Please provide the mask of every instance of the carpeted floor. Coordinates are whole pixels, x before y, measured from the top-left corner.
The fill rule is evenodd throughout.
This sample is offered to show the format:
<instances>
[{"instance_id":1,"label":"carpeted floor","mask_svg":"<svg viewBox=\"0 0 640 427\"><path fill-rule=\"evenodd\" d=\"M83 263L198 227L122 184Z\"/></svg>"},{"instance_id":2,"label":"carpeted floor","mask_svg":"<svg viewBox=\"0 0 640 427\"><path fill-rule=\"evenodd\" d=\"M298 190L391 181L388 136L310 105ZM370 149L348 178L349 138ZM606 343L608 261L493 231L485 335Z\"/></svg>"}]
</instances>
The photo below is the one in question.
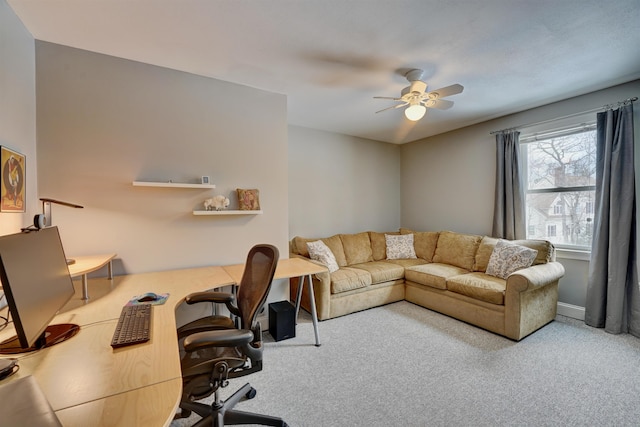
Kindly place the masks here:
<instances>
[{"instance_id":1,"label":"carpeted floor","mask_svg":"<svg viewBox=\"0 0 640 427\"><path fill-rule=\"evenodd\" d=\"M233 380L224 392L228 395L248 381L257 389L257 397L238 404L237 409L283 417L291 427L362 426L640 426L640 339L627 335L611 335L575 320L560 316L553 322L518 343L404 301L319 323L321 346L315 348L311 320L307 313L301 313L296 338L275 343L267 333L263 372ZM190 419L174 421L172 427L190 425L198 419L194 416Z\"/></svg>"}]
</instances>

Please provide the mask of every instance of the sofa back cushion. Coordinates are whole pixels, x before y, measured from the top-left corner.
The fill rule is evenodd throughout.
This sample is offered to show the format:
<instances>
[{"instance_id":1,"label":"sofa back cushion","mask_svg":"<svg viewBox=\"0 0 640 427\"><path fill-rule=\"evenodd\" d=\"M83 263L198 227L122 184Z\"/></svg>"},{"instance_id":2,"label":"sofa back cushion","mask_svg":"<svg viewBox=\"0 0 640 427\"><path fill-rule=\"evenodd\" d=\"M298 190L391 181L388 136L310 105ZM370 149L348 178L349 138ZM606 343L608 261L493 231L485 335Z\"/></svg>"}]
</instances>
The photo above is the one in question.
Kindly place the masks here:
<instances>
[{"instance_id":1,"label":"sofa back cushion","mask_svg":"<svg viewBox=\"0 0 640 427\"><path fill-rule=\"evenodd\" d=\"M308 258L310 257L307 246L307 242L322 240L330 249L336 259L338 266L343 267L347 265L344 249L339 235L335 235L330 237L321 239L315 238L311 238L295 237L291 246L292 251L295 253Z\"/></svg>"},{"instance_id":2,"label":"sofa back cushion","mask_svg":"<svg viewBox=\"0 0 640 427\"><path fill-rule=\"evenodd\" d=\"M437 244L433 258L433 262L448 264L469 270L473 269L475 261L476 252L483 236L457 233L448 231L443 231L439 233Z\"/></svg>"},{"instance_id":3,"label":"sofa back cushion","mask_svg":"<svg viewBox=\"0 0 640 427\"><path fill-rule=\"evenodd\" d=\"M545 240L528 239L524 240L512 240L508 242L527 247L538 251L537 255L532 265L537 265L555 261L555 248L551 242ZM484 236L480 244L476 253L474 268L473 271L485 272L495 245L499 239L494 237Z\"/></svg>"},{"instance_id":4,"label":"sofa back cushion","mask_svg":"<svg viewBox=\"0 0 640 427\"><path fill-rule=\"evenodd\" d=\"M385 235L397 235L401 233L397 232L391 232L383 233L370 231L369 234L371 245L373 261L386 260L386 240Z\"/></svg>"},{"instance_id":5,"label":"sofa back cushion","mask_svg":"<svg viewBox=\"0 0 640 427\"><path fill-rule=\"evenodd\" d=\"M414 234L414 245L416 256L432 263L437 244L439 233L437 232L417 232L404 228L400 228L400 234Z\"/></svg>"},{"instance_id":6,"label":"sofa back cushion","mask_svg":"<svg viewBox=\"0 0 640 427\"><path fill-rule=\"evenodd\" d=\"M340 237L344 251L347 265L358 264L373 261L371 242L368 231L355 234L341 234Z\"/></svg>"}]
</instances>

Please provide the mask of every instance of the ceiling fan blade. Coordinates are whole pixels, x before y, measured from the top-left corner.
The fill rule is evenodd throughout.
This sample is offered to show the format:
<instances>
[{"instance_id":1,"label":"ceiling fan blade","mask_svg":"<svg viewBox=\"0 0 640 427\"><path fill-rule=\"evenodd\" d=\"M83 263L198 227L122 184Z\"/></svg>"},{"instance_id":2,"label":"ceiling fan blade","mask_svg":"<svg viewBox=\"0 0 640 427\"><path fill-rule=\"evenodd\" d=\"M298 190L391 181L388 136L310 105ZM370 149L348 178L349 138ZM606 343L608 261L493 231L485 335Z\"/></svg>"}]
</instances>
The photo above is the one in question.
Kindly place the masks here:
<instances>
[{"instance_id":1,"label":"ceiling fan blade","mask_svg":"<svg viewBox=\"0 0 640 427\"><path fill-rule=\"evenodd\" d=\"M400 101L402 100L402 98L394 97L389 97L377 96L372 97L375 99L387 99L391 100Z\"/></svg>"},{"instance_id":2,"label":"ceiling fan blade","mask_svg":"<svg viewBox=\"0 0 640 427\"><path fill-rule=\"evenodd\" d=\"M452 101L441 99L428 99L423 101L423 104L428 108L433 108L442 110L446 110L450 108L454 105L454 102Z\"/></svg>"},{"instance_id":3,"label":"ceiling fan blade","mask_svg":"<svg viewBox=\"0 0 640 427\"><path fill-rule=\"evenodd\" d=\"M407 103L403 103L405 104L400 104L393 106L377 111L375 112L378 113L392 109L395 109L403 107L409 104Z\"/></svg>"},{"instance_id":4,"label":"ceiling fan blade","mask_svg":"<svg viewBox=\"0 0 640 427\"><path fill-rule=\"evenodd\" d=\"M441 98L461 93L465 87L459 84L455 84L449 86L431 91L424 95L435 95L435 98ZM432 98L434 97L429 96Z\"/></svg>"}]
</instances>

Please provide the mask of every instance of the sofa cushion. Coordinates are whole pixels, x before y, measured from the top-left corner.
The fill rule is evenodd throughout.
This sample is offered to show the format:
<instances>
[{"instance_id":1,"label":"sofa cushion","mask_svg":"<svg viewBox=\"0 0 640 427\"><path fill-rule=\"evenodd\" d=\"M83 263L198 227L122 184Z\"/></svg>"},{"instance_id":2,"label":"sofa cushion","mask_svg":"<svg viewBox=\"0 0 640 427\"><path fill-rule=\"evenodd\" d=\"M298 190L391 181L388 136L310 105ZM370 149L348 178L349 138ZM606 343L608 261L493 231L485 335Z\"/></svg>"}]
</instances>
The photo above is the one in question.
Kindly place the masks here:
<instances>
[{"instance_id":1,"label":"sofa cushion","mask_svg":"<svg viewBox=\"0 0 640 427\"><path fill-rule=\"evenodd\" d=\"M329 272L337 271L339 267L335 258L335 257L329 248L322 240L317 240L319 241L307 242L308 251L311 259L318 261L327 266Z\"/></svg>"},{"instance_id":2,"label":"sofa cushion","mask_svg":"<svg viewBox=\"0 0 640 427\"><path fill-rule=\"evenodd\" d=\"M351 265L356 264L373 261L371 245L368 231L355 234L341 234L340 236L346 259L347 265Z\"/></svg>"},{"instance_id":3,"label":"sofa cushion","mask_svg":"<svg viewBox=\"0 0 640 427\"><path fill-rule=\"evenodd\" d=\"M397 232L391 232L383 233L370 231L369 235L371 243L373 262L374 261L386 260L386 243L385 234L393 235L397 235L401 233Z\"/></svg>"},{"instance_id":4,"label":"sofa cushion","mask_svg":"<svg viewBox=\"0 0 640 427\"><path fill-rule=\"evenodd\" d=\"M438 239L439 232L422 232L414 231L404 228L400 228L400 234L414 234L414 245L416 256L432 263Z\"/></svg>"},{"instance_id":5,"label":"sofa cushion","mask_svg":"<svg viewBox=\"0 0 640 427\"><path fill-rule=\"evenodd\" d=\"M349 268L356 268L366 270L371 276L371 280L372 284L382 283L384 282L402 279L404 276L404 268L400 265L388 263L380 261L376 262L375 261L351 266Z\"/></svg>"},{"instance_id":6,"label":"sofa cushion","mask_svg":"<svg viewBox=\"0 0 640 427\"><path fill-rule=\"evenodd\" d=\"M506 280L478 272L466 274L451 277L447 279L447 288L449 291L464 295L469 297L475 299L498 305L504 305L504 296L506 288Z\"/></svg>"},{"instance_id":7,"label":"sofa cushion","mask_svg":"<svg viewBox=\"0 0 640 427\"><path fill-rule=\"evenodd\" d=\"M532 265L544 264L555 260L555 248L551 242L545 240L529 239L524 240L512 240L511 243L527 247L538 251L537 255ZM477 250L475 259L474 270L475 271L485 272L491 255L496 244L499 239L494 237L484 236Z\"/></svg>"},{"instance_id":8,"label":"sofa cushion","mask_svg":"<svg viewBox=\"0 0 640 427\"><path fill-rule=\"evenodd\" d=\"M456 276L467 273L468 271L459 267L446 264L434 263L420 265L406 268L405 273L405 279L417 283L440 289L447 289L447 278Z\"/></svg>"},{"instance_id":9,"label":"sofa cushion","mask_svg":"<svg viewBox=\"0 0 640 427\"><path fill-rule=\"evenodd\" d=\"M415 252L414 245L413 234L407 234L403 235L385 235L387 259L408 259L417 258Z\"/></svg>"},{"instance_id":10,"label":"sofa cushion","mask_svg":"<svg viewBox=\"0 0 640 427\"><path fill-rule=\"evenodd\" d=\"M481 241L479 245L478 249L476 253L473 271L485 272L490 257L496 244L499 239L494 237L484 236Z\"/></svg>"},{"instance_id":11,"label":"sofa cushion","mask_svg":"<svg viewBox=\"0 0 640 427\"><path fill-rule=\"evenodd\" d=\"M355 289L362 288L372 284L371 275L366 270L347 267L343 267L338 270L330 274L331 282L331 293L335 294Z\"/></svg>"},{"instance_id":12,"label":"sofa cushion","mask_svg":"<svg viewBox=\"0 0 640 427\"><path fill-rule=\"evenodd\" d=\"M513 244L505 240L500 239L495 246L486 269L486 274L505 279L512 273L518 270L531 266L536 258L538 251L519 245Z\"/></svg>"},{"instance_id":13,"label":"sofa cushion","mask_svg":"<svg viewBox=\"0 0 640 427\"><path fill-rule=\"evenodd\" d=\"M307 245L307 242L311 241L315 241L319 239L304 238L299 236L297 236L292 239L292 243L291 249L293 253L306 257L310 257L309 256Z\"/></svg>"},{"instance_id":14,"label":"sofa cushion","mask_svg":"<svg viewBox=\"0 0 640 427\"><path fill-rule=\"evenodd\" d=\"M463 268L467 270L472 270L474 266L476 252L482 237L476 235L464 234L448 231L444 231L439 233L436 249L433 258L433 262L447 264Z\"/></svg>"}]
</instances>

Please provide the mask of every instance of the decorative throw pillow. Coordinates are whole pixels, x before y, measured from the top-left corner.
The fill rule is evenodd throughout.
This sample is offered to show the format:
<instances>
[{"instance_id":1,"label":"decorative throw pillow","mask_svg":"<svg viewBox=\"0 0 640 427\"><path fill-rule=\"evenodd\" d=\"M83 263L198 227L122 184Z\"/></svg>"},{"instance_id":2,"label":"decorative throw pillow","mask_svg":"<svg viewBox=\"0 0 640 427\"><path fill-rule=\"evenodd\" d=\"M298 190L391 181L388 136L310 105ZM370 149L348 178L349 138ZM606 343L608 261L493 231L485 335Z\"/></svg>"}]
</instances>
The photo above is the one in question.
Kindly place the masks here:
<instances>
[{"instance_id":1,"label":"decorative throw pillow","mask_svg":"<svg viewBox=\"0 0 640 427\"><path fill-rule=\"evenodd\" d=\"M259 189L237 189L237 193L239 205L239 210L260 210L259 193Z\"/></svg>"},{"instance_id":2,"label":"decorative throw pillow","mask_svg":"<svg viewBox=\"0 0 640 427\"><path fill-rule=\"evenodd\" d=\"M334 255L330 249L322 240L317 240L319 241L307 242L307 246L310 258L314 260L318 261L325 265L329 270L329 272L333 272L339 269L336 259Z\"/></svg>"},{"instance_id":3,"label":"decorative throw pillow","mask_svg":"<svg viewBox=\"0 0 640 427\"><path fill-rule=\"evenodd\" d=\"M414 247L414 234L392 235L385 234L387 259L404 259L417 258Z\"/></svg>"},{"instance_id":4,"label":"decorative throw pillow","mask_svg":"<svg viewBox=\"0 0 640 427\"><path fill-rule=\"evenodd\" d=\"M486 274L505 279L512 273L518 270L529 267L532 265L537 255L538 251L522 246L510 243L507 241L500 239L496 244L490 257L486 270Z\"/></svg>"}]
</instances>

